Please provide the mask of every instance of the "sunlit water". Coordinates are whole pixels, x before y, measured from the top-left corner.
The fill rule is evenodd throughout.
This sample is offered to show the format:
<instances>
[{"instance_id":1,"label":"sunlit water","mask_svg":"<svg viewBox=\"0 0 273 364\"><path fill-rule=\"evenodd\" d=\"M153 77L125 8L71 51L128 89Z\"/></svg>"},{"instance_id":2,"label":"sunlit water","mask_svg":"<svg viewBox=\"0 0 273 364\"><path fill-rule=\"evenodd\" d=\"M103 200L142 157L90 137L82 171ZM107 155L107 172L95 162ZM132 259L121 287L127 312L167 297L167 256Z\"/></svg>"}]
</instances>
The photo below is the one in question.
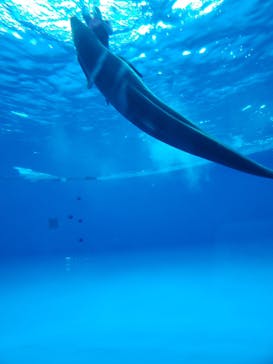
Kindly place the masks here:
<instances>
[{"instance_id":1,"label":"sunlit water","mask_svg":"<svg viewBox=\"0 0 273 364\"><path fill-rule=\"evenodd\" d=\"M144 171L159 170L192 164L199 160L154 140L120 117L95 89L87 91L84 76L77 62L70 32L69 17L76 14L80 17L80 2L44 1L9 1L0 3L0 29L2 36L0 65L2 70L0 95L1 105L1 144L3 149L10 140L19 146L3 167L2 175L17 175L13 167L23 167L60 176L81 176L92 175L107 176L119 173L140 173ZM272 36L271 2L266 0L262 5L257 1L239 2L230 0L222 1L161 1L146 2L101 1L101 9L105 17L111 20L114 31L110 44L112 51L128 59L143 74L144 80L151 89L167 103L213 135L245 154L272 149L272 51L270 47ZM19 159L22 148L28 148L28 161Z\"/></svg>"}]
</instances>

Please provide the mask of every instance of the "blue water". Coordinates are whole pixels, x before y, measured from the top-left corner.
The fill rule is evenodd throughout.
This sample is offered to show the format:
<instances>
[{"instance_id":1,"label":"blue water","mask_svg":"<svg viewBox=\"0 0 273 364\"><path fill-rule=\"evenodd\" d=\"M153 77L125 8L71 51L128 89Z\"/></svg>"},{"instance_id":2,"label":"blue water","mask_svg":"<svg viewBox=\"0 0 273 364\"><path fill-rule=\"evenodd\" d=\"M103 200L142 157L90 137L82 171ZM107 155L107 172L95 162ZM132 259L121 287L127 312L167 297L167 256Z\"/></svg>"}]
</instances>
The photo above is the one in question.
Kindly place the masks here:
<instances>
[{"instance_id":1,"label":"blue water","mask_svg":"<svg viewBox=\"0 0 273 364\"><path fill-rule=\"evenodd\" d=\"M75 1L31 0L3 0L0 5L0 335L0 364L43 363L185 363L189 364L218 363L273 363L273 181L238 172L188 155L163 144L146 135L119 115L94 88L87 90L84 76L78 64L70 33L69 16L81 14L80 3ZM164 0L135 2L103 0L96 3L112 24L114 32L110 40L111 51L128 59L143 74L145 83L164 101L215 137L255 160L273 168L273 87L272 44L273 34L272 5L270 1L198 0Z\"/></svg>"}]
</instances>

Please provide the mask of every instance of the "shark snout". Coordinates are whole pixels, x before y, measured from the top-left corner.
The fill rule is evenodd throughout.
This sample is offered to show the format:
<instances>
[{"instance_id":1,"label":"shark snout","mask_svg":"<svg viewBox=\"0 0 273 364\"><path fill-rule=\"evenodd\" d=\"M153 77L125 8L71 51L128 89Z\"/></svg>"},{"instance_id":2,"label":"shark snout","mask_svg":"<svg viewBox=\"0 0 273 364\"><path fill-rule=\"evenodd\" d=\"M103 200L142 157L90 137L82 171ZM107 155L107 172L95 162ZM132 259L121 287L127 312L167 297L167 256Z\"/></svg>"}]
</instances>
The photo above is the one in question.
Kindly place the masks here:
<instances>
[{"instance_id":1,"label":"shark snout","mask_svg":"<svg viewBox=\"0 0 273 364\"><path fill-rule=\"evenodd\" d=\"M74 34L79 32L80 31L81 31L87 27L75 16L74 16L70 18L70 22L72 31Z\"/></svg>"}]
</instances>

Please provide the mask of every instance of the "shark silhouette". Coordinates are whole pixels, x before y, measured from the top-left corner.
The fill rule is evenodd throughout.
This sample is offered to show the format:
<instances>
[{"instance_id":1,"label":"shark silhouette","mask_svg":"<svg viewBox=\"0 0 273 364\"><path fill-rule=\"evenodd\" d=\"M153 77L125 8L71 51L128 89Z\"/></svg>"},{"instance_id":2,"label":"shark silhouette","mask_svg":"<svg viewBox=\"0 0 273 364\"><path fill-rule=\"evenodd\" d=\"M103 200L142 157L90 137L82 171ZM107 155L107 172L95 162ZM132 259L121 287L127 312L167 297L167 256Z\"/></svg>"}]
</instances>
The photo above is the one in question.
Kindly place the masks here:
<instances>
[{"instance_id":1,"label":"shark silhouette","mask_svg":"<svg viewBox=\"0 0 273 364\"><path fill-rule=\"evenodd\" d=\"M242 155L214 139L201 130L200 128L169 107L158 98L146 87L141 78L141 76L130 63L110 52L97 38L94 32L86 26L76 17L71 17L71 22L72 34L77 53L79 63L87 79L87 83L89 87L94 83L109 103L113 105L122 115L138 127L148 134L163 142L186 152L240 171L255 175L269 178L273 178L273 170L269 169Z\"/></svg>"}]
</instances>

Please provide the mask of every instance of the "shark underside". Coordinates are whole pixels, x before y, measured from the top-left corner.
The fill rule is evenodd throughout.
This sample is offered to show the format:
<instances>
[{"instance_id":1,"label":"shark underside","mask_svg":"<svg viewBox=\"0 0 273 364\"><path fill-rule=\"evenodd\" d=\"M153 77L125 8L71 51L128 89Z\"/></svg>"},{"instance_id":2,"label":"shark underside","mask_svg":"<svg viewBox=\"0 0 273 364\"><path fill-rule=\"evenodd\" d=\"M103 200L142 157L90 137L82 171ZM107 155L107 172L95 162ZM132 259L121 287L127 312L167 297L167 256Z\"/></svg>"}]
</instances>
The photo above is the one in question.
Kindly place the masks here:
<instances>
[{"instance_id":1,"label":"shark underside","mask_svg":"<svg viewBox=\"0 0 273 364\"><path fill-rule=\"evenodd\" d=\"M109 103L113 105L122 115L138 127L148 134L163 142L186 152L229 167L251 174L269 178L273 178L273 170L267 168L244 156L214 139L203 131L197 126L169 107L152 93L145 85L142 80L138 71L129 63L120 57L116 56L101 44L94 33L75 17L71 17L72 34L77 53L79 62L87 79L88 85L95 84Z\"/></svg>"}]
</instances>

